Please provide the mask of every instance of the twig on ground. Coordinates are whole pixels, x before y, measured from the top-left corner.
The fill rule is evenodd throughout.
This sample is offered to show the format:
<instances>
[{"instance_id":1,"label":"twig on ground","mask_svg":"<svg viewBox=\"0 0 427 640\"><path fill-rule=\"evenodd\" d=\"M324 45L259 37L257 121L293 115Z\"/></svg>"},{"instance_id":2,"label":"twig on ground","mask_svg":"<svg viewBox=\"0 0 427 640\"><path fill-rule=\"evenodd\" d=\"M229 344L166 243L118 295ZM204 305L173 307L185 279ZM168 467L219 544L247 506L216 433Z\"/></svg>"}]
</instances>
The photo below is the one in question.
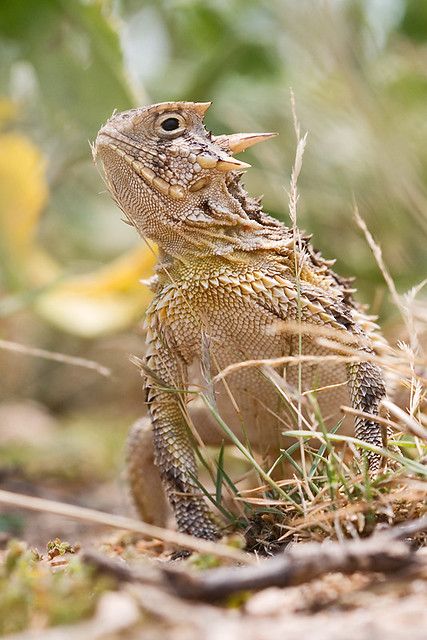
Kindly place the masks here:
<instances>
[{"instance_id":1,"label":"twig on ground","mask_svg":"<svg viewBox=\"0 0 427 640\"><path fill-rule=\"evenodd\" d=\"M386 573L409 569L413 570L418 564L420 569L424 570L427 564L425 558L419 556L402 540L419 532L427 530L427 516L377 535L365 540L351 540L344 543L330 542L321 544L311 543L298 545L287 553L265 561L256 567L229 568L221 568L198 575L166 568L162 569L170 586L176 594L184 598L210 601L220 599L239 591L267 588L272 586L283 587L293 586L307 582L331 572L350 574L356 572L382 572Z\"/></svg>"},{"instance_id":2,"label":"twig on ground","mask_svg":"<svg viewBox=\"0 0 427 640\"><path fill-rule=\"evenodd\" d=\"M236 567L224 567L203 572L198 574L163 566L159 569L149 565L142 570L131 568L121 562L113 560L93 551L86 551L82 556L84 561L94 566L97 570L112 576L120 582L133 582L165 587L169 592L186 599L208 601L218 600L240 591L261 589L273 586L280 587L287 587L305 583L331 572L350 574L356 572L380 572L387 573L401 571L403 577L406 570L413 576L415 571L425 571L427 567L427 558L418 554L404 540L420 532L427 530L427 516L426 516L363 540L350 540L343 543L337 542L299 544L288 552L265 561L256 566Z\"/></svg>"},{"instance_id":3,"label":"twig on ground","mask_svg":"<svg viewBox=\"0 0 427 640\"><path fill-rule=\"evenodd\" d=\"M144 566L144 570L136 569L129 566L126 562L113 559L92 549L82 551L80 558L83 562L95 568L95 570L104 575L111 576L119 582L139 582L158 586L163 584L162 573L155 567L148 564Z\"/></svg>"}]
</instances>

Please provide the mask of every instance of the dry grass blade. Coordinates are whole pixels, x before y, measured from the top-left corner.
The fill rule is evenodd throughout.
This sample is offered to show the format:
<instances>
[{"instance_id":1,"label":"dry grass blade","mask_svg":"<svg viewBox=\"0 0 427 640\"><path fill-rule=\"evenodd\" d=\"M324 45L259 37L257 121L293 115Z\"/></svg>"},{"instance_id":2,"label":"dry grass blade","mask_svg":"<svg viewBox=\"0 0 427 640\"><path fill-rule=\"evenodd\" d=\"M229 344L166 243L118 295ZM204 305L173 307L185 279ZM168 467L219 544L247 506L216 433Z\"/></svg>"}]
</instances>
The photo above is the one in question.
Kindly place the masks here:
<instances>
[{"instance_id":1,"label":"dry grass blade","mask_svg":"<svg viewBox=\"0 0 427 640\"><path fill-rule=\"evenodd\" d=\"M403 424L407 431L418 437L423 439L427 441L427 430L423 427L412 417L395 404L387 399L383 401L383 406Z\"/></svg>"},{"instance_id":2,"label":"dry grass blade","mask_svg":"<svg viewBox=\"0 0 427 640\"><path fill-rule=\"evenodd\" d=\"M139 533L150 538L156 538L173 545L178 545L201 553L205 553L246 564L254 561L249 555L220 543L210 542L179 532L170 530L122 516L115 515L74 505L64 503L16 493L3 490L0 490L0 503L11 506L40 512L44 512L75 519Z\"/></svg>"},{"instance_id":3,"label":"dry grass blade","mask_svg":"<svg viewBox=\"0 0 427 640\"><path fill-rule=\"evenodd\" d=\"M354 213L357 224L363 232L383 276L391 295L393 301L402 316L410 343L408 347L403 343L400 344L406 352L411 371L410 392L411 397L410 402L412 407L414 403L414 396L418 396L420 392L420 387L417 380L418 377L415 370L416 358L420 351L420 346L416 329L415 321L413 315L412 308L415 297L425 284L425 280L404 296L405 304L400 297L393 280L384 262L381 249L374 239L365 222L361 217L356 203L354 203Z\"/></svg>"},{"instance_id":4,"label":"dry grass blade","mask_svg":"<svg viewBox=\"0 0 427 640\"><path fill-rule=\"evenodd\" d=\"M252 359L231 364L226 367L215 376L214 381L215 383L227 376L241 369L247 368L268 366L273 367L285 364L291 364L308 363L312 364L329 362L334 363L338 362L351 363L364 361L371 362L377 362L378 358L376 356L366 353L358 355L343 356L338 354L334 355L310 355L286 356L274 358L256 359Z\"/></svg>"},{"instance_id":5,"label":"dry grass blade","mask_svg":"<svg viewBox=\"0 0 427 640\"><path fill-rule=\"evenodd\" d=\"M288 193L288 201L289 213L292 224L292 231L295 275L297 291L297 319L299 327L296 333L298 340L298 355L302 356L302 333L300 328L302 323L301 304L301 273L305 259L305 254L301 240L301 234L297 222L297 207L299 198L298 187L298 179L302 168L302 164L308 132L301 138L301 130L296 110L296 105L294 92L291 87L290 92L291 107L295 134L297 144L294 162L292 169L290 183L290 189ZM302 363L298 363L298 387L297 410L297 420L298 428L302 430ZM305 487L309 490L304 447L302 440L299 447Z\"/></svg>"},{"instance_id":6,"label":"dry grass blade","mask_svg":"<svg viewBox=\"0 0 427 640\"><path fill-rule=\"evenodd\" d=\"M383 400L382 406L397 417L404 424L399 424L393 421L389 418L386 418L355 409L344 405L339 408L344 413L369 419L370 420L386 427L388 426L392 427L397 431L406 431L422 439L427 440L427 430L419 424L393 403L388 400Z\"/></svg>"},{"instance_id":7,"label":"dry grass blade","mask_svg":"<svg viewBox=\"0 0 427 640\"><path fill-rule=\"evenodd\" d=\"M303 335L315 337L318 345L326 348L331 351L330 355L315 355L303 354L264 359L251 359L230 364L218 373L213 379L214 383L243 368L267 366L276 366L287 364L334 362L350 363L359 362L372 362L397 373L403 376L413 377L422 383L426 383L427 379L421 374L413 371L413 364L425 365L423 358L415 359L408 365L408 357L388 346L388 354L369 353L351 345L357 340L346 332L340 331L333 328L309 325L304 323L288 322L281 322L276 324L279 331L295 334L299 332Z\"/></svg>"},{"instance_id":8,"label":"dry grass blade","mask_svg":"<svg viewBox=\"0 0 427 640\"><path fill-rule=\"evenodd\" d=\"M0 349L2 349L21 354L50 360L69 365L90 369L95 371L101 375L107 377L111 376L111 370L108 368L94 361L83 358L68 355L58 352L54 352L38 348L26 346L15 342L4 340L0 340Z\"/></svg>"},{"instance_id":9,"label":"dry grass blade","mask_svg":"<svg viewBox=\"0 0 427 640\"><path fill-rule=\"evenodd\" d=\"M396 288L393 280L384 262L380 246L376 243L365 222L362 218L358 209L357 203L354 200L354 214L356 222L359 227L363 232L371 250L380 269L391 295L394 303L399 310L406 325L407 322L407 316Z\"/></svg>"}]
</instances>

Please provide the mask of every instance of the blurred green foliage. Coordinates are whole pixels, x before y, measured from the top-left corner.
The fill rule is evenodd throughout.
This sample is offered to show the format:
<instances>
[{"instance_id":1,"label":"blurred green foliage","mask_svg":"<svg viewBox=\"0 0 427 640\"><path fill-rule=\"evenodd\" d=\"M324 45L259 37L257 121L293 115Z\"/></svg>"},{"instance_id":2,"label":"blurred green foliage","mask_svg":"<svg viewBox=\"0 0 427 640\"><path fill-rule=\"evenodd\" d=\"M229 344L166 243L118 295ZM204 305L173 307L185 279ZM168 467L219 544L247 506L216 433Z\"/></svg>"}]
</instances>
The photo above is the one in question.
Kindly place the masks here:
<instances>
[{"instance_id":1,"label":"blurred green foliage","mask_svg":"<svg viewBox=\"0 0 427 640\"><path fill-rule=\"evenodd\" d=\"M287 190L295 143L288 88L293 87L302 128L309 133L300 186L299 224L314 236L314 243L326 257L337 257L339 272L356 276L361 299L372 304L383 320L393 322L393 314L378 267L352 217L353 193L372 232L383 248L384 257L401 292L424 278L427 219L427 119L427 10L424 2L412 0L214 0L4 0L0 5L0 182L0 258L2 262L0 311L6 336L34 340L34 335L16 329L23 316L41 324L40 346L61 346L61 334L50 332L49 322L75 333L95 337L109 331L131 333L148 300L136 280L151 270L153 257L132 251L140 242L133 230L120 222L120 213L107 195L92 161L88 143L113 110L170 99L213 100L206 124L216 133L242 130L279 131L280 137L246 154L253 166L245 181L251 193L263 193L266 210L287 221ZM14 230L19 227L27 230L19 252ZM26 168L31 150L34 170ZM75 351L84 350L84 343L76 342ZM24 144L32 146L25 156Z\"/></svg>"},{"instance_id":2,"label":"blurred green foliage","mask_svg":"<svg viewBox=\"0 0 427 640\"><path fill-rule=\"evenodd\" d=\"M46 486L77 487L83 487L87 493L89 488L99 483L116 480L117 470L122 465L123 459L122 444L126 436L127 425L123 429L120 420L109 420L91 415L90 418L69 417L58 425L53 425L58 428L42 438L33 430L34 437L27 440L19 436L2 443L0 450L0 465L3 475L21 479L22 483L29 485L42 483ZM0 531L7 529L0 520Z\"/></svg>"},{"instance_id":3,"label":"blurred green foliage","mask_svg":"<svg viewBox=\"0 0 427 640\"><path fill-rule=\"evenodd\" d=\"M23 543L12 540L8 546L4 560L0 566L0 635L16 633L30 627L39 631L49 626L70 624L92 614L99 596L105 591L114 587L113 581L104 577L97 577L90 568L77 559L71 560L65 570L54 573L49 565L36 550L31 550Z\"/></svg>"}]
</instances>

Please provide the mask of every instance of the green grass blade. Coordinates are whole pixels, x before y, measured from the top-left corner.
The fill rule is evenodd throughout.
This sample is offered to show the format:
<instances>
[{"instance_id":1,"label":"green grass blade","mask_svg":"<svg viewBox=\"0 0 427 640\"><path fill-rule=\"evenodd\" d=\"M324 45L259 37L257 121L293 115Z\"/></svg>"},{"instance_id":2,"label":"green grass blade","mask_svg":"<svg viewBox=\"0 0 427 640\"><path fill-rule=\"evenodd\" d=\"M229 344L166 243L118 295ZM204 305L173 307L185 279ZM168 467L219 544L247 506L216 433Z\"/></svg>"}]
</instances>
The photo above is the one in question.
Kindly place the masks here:
<instances>
[{"instance_id":1,"label":"green grass blade","mask_svg":"<svg viewBox=\"0 0 427 640\"><path fill-rule=\"evenodd\" d=\"M416 473L427 477L427 467L422 464L394 453L393 452L353 437L330 433L328 437L332 442L341 442L355 445L373 453L377 453L385 458L389 458L401 464L414 473ZM286 435L290 437L310 439L309 438L318 438L322 443L323 435L317 432L307 431L295 431L287 431Z\"/></svg>"},{"instance_id":2,"label":"green grass blade","mask_svg":"<svg viewBox=\"0 0 427 640\"><path fill-rule=\"evenodd\" d=\"M292 502L298 510L302 511L301 506L297 503L275 482L272 479L262 468L251 454L247 448L241 443L239 439L229 427L210 403L207 397L203 394L201 394L202 399L217 422L226 435L241 452L251 464L252 466L263 480L284 500Z\"/></svg>"},{"instance_id":3,"label":"green grass blade","mask_svg":"<svg viewBox=\"0 0 427 640\"><path fill-rule=\"evenodd\" d=\"M224 442L222 442L217 462L217 474L215 486L216 492L216 501L218 505L222 504L222 487L224 475L223 473L224 459Z\"/></svg>"}]
</instances>

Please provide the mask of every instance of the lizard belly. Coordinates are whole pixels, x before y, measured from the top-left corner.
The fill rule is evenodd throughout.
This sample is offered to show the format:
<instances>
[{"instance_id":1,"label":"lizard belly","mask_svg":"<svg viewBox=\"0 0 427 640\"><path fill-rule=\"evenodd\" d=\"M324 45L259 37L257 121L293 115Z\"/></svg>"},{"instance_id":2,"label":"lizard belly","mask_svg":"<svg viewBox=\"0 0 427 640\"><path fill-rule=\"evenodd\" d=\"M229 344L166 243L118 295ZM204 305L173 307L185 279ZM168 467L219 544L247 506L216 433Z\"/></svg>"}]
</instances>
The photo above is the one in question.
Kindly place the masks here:
<instances>
[{"instance_id":1,"label":"lizard belly","mask_svg":"<svg viewBox=\"0 0 427 640\"><path fill-rule=\"evenodd\" d=\"M277 367L276 371L283 377L285 390L282 395L260 367L242 367L221 380L211 383L216 374L227 366L249 360L281 357L298 354L295 337L275 333L277 318L273 313L256 304L254 300L241 296L214 297L210 291L203 296L200 291L188 305L181 305L168 315L177 349L189 366L189 385L210 386L221 417L243 443L248 439L252 447L266 457L274 457L286 442L282 436L282 432L297 426L297 413L290 405L298 406L295 394L299 378L297 365ZM325 424L334 425L340 417L339 406L348 402L347 377L345 367L328 363L314 366L303 364L302 369L302 387L303 391L314 390ZM217 444L226 438L214 419L198 412L194 423L207 444ZM319 355L330 353L315 344L312 340L303 338L303 353ZM304 414L314 410L306 398ZM289 397L290 404L284 397Z\"/></svg>"}]
</instances>

